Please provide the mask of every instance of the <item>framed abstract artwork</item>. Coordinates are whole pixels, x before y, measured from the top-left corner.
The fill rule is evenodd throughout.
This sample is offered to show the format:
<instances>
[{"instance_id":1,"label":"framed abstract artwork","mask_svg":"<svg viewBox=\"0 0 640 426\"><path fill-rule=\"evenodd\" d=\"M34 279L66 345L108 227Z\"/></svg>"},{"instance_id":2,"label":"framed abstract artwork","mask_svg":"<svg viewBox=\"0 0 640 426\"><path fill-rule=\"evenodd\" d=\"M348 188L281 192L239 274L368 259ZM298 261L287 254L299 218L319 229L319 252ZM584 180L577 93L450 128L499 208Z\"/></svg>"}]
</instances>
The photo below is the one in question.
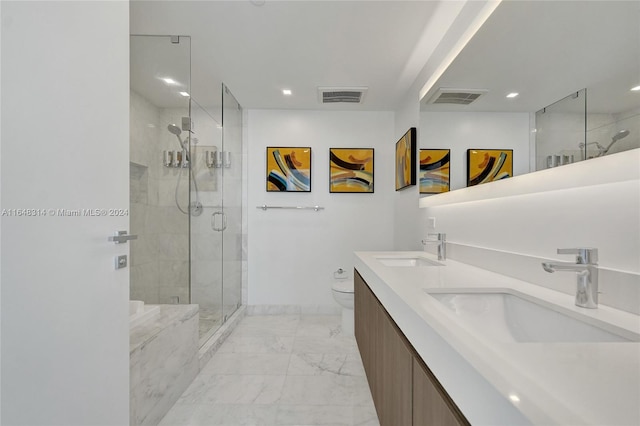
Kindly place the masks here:
<instances>
[{"instance_id":1,"label":"framed abstract artwork","mask_svg":"<svg viewBox=\"0 0 640 426\"><path fill-rule=\"evenodd\" d=\"M374 193L374 148L330 148L330 178L329 185L330 193Z\"/></svg>"},{"instance_id":2,"label":"framed abstract artwork","mask_svg":"<svg viewBox=\"0 0 640 426\"><path fill-rule=\"evenodd\" d=\"M266 184L266 192L311 192L311 147L267 147Z\"/></svg>"},{"instance_id":3,"label":"framed abstract artwork","mask_svg":"<svg viewBox=\"0 0 640 426\"><path fill-rule=\"evenodd\" d=\"M450 149L420 149L419 162L419 190L420 194L438 194L450 191Z\"/></svg>"},{"instance_id":4,"label":"framed abstract artwork","mask_svg":"<svg viewBox=\"0 0 640 426\"><path fill-rule=\"evenodd\" d=\"M395 161L395 182L396 191L403 189L416 184L416 158L417 154L416 149L416 128L411 128L396 142Z\"/></svg>"},{"instance_id":5,"label":"framed abstract artwork","mask_svg":"<svg viewBox=\"0 0 640 426\"><path fill-rule=\"evenodd\" d=\"M513 150L477 149L467 149L467 186L473 186L508 178L513 176Z\"/></svg>"}]
</instances>

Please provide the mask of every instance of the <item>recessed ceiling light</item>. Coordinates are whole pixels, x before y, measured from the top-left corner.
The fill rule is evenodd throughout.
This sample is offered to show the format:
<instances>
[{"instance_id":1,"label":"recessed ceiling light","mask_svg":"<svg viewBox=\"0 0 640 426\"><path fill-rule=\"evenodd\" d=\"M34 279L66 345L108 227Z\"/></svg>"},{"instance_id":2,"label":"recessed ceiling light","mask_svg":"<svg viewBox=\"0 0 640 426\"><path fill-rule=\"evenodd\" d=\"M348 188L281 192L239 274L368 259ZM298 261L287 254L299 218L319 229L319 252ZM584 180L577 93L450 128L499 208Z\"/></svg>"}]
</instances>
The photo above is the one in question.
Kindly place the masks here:
<instances>
[{"instance_id":1,"label":"recessed ceiling light","mask_svg":"<svg viewBox=\"0 0 640 426\"><path fill-rule=\"evenodd\" d=\"M179 94L185 97L189 97L190 96L189 93L184 91L180 91Z\"/></svg>"},{"instance_id":2,"label":"recessed ceiling light","mask_svg":"<svg viewBox=\"0 0 640 426\"><path fill-rule=\"evenodd\" d=\"M289 96L292 95L292 91L289 89L283 89L282 91L283 95Z\"/></svg>"},{"instance_id":3,"label":"recessed ceiling light","mask_svg":"<svg viewBox=\"0 0 640 426\"><path fill-rule=\"evenodd\" d=\"M171 85L178 85L178 82L177 82L171 78L162 78L162 79L166 84Z\"/></svg>"},{"instance_id":4,"label":"recessed ceiling light","mask_svg":"<svg viewBox=\"0 0 640 426\"><path fill-rule=\"evenodd\" d=\"M636 86L630 89L632 91L640 91L640 85Z\"/></svg>"},{"instance_id":5,"label":"recessed ceiling light","mask_svg":"<svg viewBox=\"0 0 640 426\"><path fill-rule=\"evenodd\" d=\"M516 402L520 402L520 398L515 394L511 393L513 394L509 394L509 399L513 402L518 403Z\"/></svg>"},{"instance_id":6,"label":"recessed ceiling light","mask_svg":"<svg viewBox=\"0 0 640 426\"><path fill-rule=\"evenodd\" d=\"M514 98L518 96L520 94L516 92L512 92L505 96L508 98Z\"/></svg>"}]
</instances>

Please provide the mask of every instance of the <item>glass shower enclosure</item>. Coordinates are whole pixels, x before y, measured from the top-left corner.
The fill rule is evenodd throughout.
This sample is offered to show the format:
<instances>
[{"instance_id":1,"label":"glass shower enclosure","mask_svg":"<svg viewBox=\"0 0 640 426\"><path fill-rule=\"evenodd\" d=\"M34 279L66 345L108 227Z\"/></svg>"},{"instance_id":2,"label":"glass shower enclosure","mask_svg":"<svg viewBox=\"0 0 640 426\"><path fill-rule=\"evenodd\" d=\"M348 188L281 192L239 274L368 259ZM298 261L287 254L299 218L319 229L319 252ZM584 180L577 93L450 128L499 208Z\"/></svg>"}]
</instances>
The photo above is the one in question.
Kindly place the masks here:
<instances>
[{"instance_id":1,"label":"glass shower enclosure","mask_svg":"<svg viewBox=\"0 0 640 426\"><path fill-rule=\"evenodd\" d=\"M215 331L241 305L242 257L242 109L226 86L221 86L220 122L210 112L192 99L191 104L191 117L194 129L191 133L191 169L194 173L190 190L193 211L190 217L191 289L191 302L200 305L200 331L201 343L207 340Z\"/></svg>"},{"instance_id":2,"label":"glass shower enclosure","mask_svg":"<svg viewBox=\"0 0 640 426\"><path fill-rule=\"evenodd\" d=\"M226 86L216 85L216 93L192 93L190 38L185 36L134 36L130 38L131 89L130 94L130 232L139 236L130 244L130 298L150 304L190 303L200 305L200 345L204 343L241 304L242 272L242 109ZM198 103L199 96L208 102Z\"/></svg>"}]
</instances>

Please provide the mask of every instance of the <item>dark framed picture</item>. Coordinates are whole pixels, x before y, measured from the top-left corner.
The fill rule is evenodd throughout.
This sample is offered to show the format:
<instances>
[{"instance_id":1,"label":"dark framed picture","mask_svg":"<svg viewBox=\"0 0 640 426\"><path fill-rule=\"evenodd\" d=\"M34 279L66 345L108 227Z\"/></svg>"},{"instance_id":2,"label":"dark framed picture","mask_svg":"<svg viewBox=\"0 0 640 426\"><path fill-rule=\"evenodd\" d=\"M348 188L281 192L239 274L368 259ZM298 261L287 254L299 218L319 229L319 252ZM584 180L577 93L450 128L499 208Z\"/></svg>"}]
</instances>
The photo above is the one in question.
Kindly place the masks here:
<instances>
[{"instance_id":1,"label":"dark framed picture","mask_svg":"<svg viewBox=\"0 0 640 426\"><path fill-rule=\"evenodd\" d=\"M330 148L330 178L329 185L330 193L374 193L374 148Z\"/></svg>"},{"instance_id":2,"label":"dark framed picture","mask_svg":"<svg viewBox=\"0 0 640 426\"><path fill-rule=\"evenodd\" d=\"M416 158L417 154L416 143L416 128L411 128L396 142L395 161L395 182L396 191L403 189L416 184Z\"/></svg>"},{"instance_id":3,"label":"dark framed picture","mask_svg":"<svg viewBox=\"0 0 640 426\"><path fill-rule=\"evenodd\" d=\"M450 149L420 149L419 162L419 190L420 194L438 194L450 191Z\"/></svg>"},{"instance_id":4,"label":"dark framed picture","mask_svg":"<svg viewBox=\"0 0 640 426\"><path fill-rule=\"evenodd\" d=\"M311 192L311 147L267 147L266 182L266 192Z\"/></svg>"},{"instance_id":5,"label":"dark framed picture","mask_svg":"<svg viewBox=\"0 0 640 426\"><path fill-rule=\"evenodd\" d=\"M508 178L513 176L513 150L509 149L467 149L467 186L473 186Z\"/></svg>"}]
</instances>

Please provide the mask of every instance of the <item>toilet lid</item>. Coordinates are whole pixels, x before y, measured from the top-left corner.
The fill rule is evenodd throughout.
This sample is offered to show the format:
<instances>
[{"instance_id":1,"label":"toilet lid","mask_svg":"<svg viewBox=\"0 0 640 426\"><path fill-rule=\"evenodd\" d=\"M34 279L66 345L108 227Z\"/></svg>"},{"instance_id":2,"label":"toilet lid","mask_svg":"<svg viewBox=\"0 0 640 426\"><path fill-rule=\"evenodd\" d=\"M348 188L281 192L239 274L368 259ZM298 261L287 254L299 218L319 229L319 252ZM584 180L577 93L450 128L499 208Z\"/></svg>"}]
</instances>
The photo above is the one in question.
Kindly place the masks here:
<instances>
[{"instance_id":1,"label":"toilet lid","mask_svg":"<svg viewBox=\"0 0 640 426\"><path fill-rule=\"evenodd\" d=\"M343 293L354 293L354 284L352 279L347 279L345 280L335 281L332 286L332 290Z\"/></svg>"}]
</instances>

